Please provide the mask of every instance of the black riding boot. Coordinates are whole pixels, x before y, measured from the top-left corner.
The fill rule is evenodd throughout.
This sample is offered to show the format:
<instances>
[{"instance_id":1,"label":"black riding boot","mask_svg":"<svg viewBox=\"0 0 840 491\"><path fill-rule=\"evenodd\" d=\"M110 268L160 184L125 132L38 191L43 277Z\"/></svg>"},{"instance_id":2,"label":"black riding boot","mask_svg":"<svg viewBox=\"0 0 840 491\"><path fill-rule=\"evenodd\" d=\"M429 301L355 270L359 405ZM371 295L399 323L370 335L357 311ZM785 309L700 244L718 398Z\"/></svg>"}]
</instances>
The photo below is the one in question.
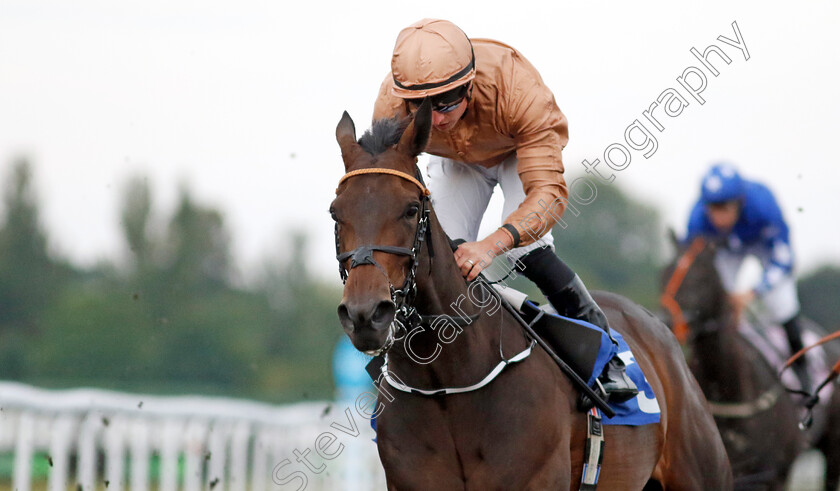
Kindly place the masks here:
<instances>
[{"instance_id":1,"label":"black riding boot","mask_svg":"<svg viewBox=\"0 0 840 491\"><path fill-rule=\"evenodd\" d=\"M586 321L604 330L613 342L618 344L612 337L606 316L591 296L580 278L576 274L573 279L562 289L546 297L561 315ZM621 402L633 397L638 393L638 388L626 374L624 362L615 355L605 367L599 379L610 401Z\"/></svg>"},{"instance_id":2,"label":"black riding boot","mask_svg":"<svg viewBox=\"0 0 840 491\"><path fill-rule=\"evenodd\" d=\"M802 330L799 320L799 314L797 314L782 325L784 329L791 349L791 356L805 347L804 346L801 335ZM811 391L813 387L811 383L810 376L807 365L807 355L804 354L792 364L791 368L799 379L802 389L807 392Z\"/></svg>"},{"instance_id":3,"label":"black riding boot","mask_svg":"<svg viewBox=\"0 0 840 491\"><path fill-rule=\"evenodd\" d=\"M617 344L612 337L606 316L593 299L580 278L549 248L541 248L533 251L519 260L524 266L522 273L535 283L559 314L568 317L586 321L604 330L613 342ZM634 383L626 374L626 366L619 357L615 356L608 363L598 378L609 400L615 402L621 402L631 398L638 394L638 389Z\"/></svg>"}]
</instances>

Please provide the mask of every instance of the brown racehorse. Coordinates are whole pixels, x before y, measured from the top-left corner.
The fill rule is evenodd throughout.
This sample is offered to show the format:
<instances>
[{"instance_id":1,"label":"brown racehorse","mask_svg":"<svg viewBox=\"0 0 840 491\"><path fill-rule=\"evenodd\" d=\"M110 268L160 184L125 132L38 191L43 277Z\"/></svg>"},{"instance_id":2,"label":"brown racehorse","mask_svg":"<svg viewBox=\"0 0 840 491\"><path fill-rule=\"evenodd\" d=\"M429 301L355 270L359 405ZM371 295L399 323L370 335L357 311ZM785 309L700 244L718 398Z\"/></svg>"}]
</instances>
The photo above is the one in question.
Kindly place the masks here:
<instances>
[{"instance_id":1,"label":"brown racehorse","mask_svg":"<svg viewBox=\"0 0 840 491\"><path fill-rule=\"evenodd\" d=\"M336 222L336 246L345 289L337 314L356 349L373 355L387 350L389 374L406 384L419 389L465 388L483 380L503 359L525 351L531 345L512 315L503 309L492 309L489 293L464 280L451 253L450 242L430 207L426 188L418 179L416 160L428 141L432 111L427 100L406 120L378 120L357 143L353 121L346 112L337 126L336 134L347 172L339 183L330 211ZM528 359L507 364L495 379L480 389L449 395L426 395L396 391L380 380L377 443L389 490L524 490L577 489L581 480L587 424L586 414L576 410L578 392L545 352L536 348ZM688 368L673 334L650 313L618 295L603 293L596 296L614 329L622 333L654 390L661 410L661 423L638 426L604 426L605 447L599 483L601 490L665 489L672 490L719 490L732 488L731 471L722 442L703 395ZM449 328L422 320L416 315L448 314L472 320L467 326L448 324ZM395 318L407 321L405 331Z\"/></svg>"},{"instance_id":2,"label":"brown racehorse","mask_svg":"<svg viewBox=\"0 0 840 491\"><path fill-rule=\"evenodd\" d=\"M738 320L714 264L716 245L697 238L691 245L681 246L676 260L663 271L663 305L670 311L675 333L686 345L691 369L709 401L732 463L736 489L783 489L792 465L798 454L809 445L816 445L826 456L826 490L836 491L840 474L840 397L836 389L820 424L815 425L825 430L804 433L797 427L802 415L801 396L789 397L781 386L778 375L780 367L772 368L758 350L737 331Z\"/></svg>"}]
</instances>

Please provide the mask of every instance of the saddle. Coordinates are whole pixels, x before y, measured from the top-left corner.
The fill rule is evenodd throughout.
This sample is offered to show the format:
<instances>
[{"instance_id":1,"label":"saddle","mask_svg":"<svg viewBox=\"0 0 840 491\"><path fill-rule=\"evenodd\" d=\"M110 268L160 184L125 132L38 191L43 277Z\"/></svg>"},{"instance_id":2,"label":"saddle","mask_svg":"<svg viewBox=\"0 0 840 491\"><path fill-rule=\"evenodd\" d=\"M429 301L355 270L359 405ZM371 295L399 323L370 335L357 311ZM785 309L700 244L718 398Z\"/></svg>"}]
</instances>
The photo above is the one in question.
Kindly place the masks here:
<instances>
[{"instance_id":1,"label":"saddle","mask_svg":"<svg viewBox=\"0 0 840 491\"><path fill-rule=\"evenodd\" d=\"M591 387L604 364L596 368L602 345L602 332L591 328L569 319L550 312L548 307L542 308L535 302L527 300L519 308L523 319L531 326L534 331L552 347L556 354L568 364L582 379L587 381Z\"/></svg>"},{"instance_id":2,"label":"saddle","mask_svg":"<svg viewBox=\"0 0 840 491\"><path fill-rule=\"evenodd\" d=\"M790 370L781 370L787 358L792 355L783 327L768 320L752 311L748 311L749 316L742 316L738 326L738 334L756 349L768 364L777 371L782 386L794 395L800 387L800 379ZM826 401L830 400L833 392L836 388L834 383L828 383L819 392L818 402L811 413L803 409L803 421L809 420L808 426L813 426L815 434L819 434L826 423ZM828 355L822 345L808 352L807 370L811 381L825 381L832 371ZM815 345L819 342L821 335L814 323L806 318L802 338L805 346ZM792 395L799 400L801 396Z\"/></svg>"}]
</instances>

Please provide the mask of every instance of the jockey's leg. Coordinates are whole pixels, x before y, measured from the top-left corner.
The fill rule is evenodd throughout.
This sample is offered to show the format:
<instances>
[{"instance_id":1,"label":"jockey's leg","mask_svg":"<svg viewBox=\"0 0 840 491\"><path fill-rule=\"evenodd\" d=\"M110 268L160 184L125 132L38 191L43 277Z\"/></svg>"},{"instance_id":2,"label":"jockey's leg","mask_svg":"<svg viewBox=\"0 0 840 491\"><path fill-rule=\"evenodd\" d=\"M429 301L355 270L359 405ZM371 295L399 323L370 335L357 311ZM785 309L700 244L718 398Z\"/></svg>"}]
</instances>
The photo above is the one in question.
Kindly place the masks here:
<instances>
[{"instance_id":1,"label":"jockey's leg","mask_svg":"<svg viewBox=\"0 0 840 491\"><path fill-rule=\"evenodd\" d=\"M514 249L507 254L510 260L515 261L517 269L521 269L522 273L537 285L549 301L561 315L587 321L603 330L609 335L610 331L606 317L591 297L580 279L554 252L552 233L548 230L535 243ZM518 174L516 157L513 155L497 166L490 169L502 189L504 196L502 215L502 221L516 210L526 197L521 180ZM624 363L615 355L606 366L599 379L605 391L610 392L610 399L618 401L628 399L638 394L638 389L626 374Z\"/></svg>"},{"instance_id":2,"label":"jockey's leg","mask_svg":"<svg viewBox=\"0 0 840 491\"><path fill-rule=\"evenodd\" d=\"M430 156L427 169L429 178L428 188L431 192L431 199L438 219L444 231L451 239L462 239L468 242L476 241L481 221L492 195L496 182L487 176L485 169L442 157Z\"/></svg>"},{"instance_id":3,"label":"jockey's leg","mask_svg":"<svg viewBox=\"0 0 840 491\"><path fill-rule=\"evenodd\" d=\"M523 267L521 271L526 277L533 281L560 315L586 321L604 330L613 342L617 344L611 335L607 317L593 299L580 278L547 246L533 250L519 259ZM624 401L638 394L638 388L626 374L626 365L615 355L605 367L599 379L609 399L616 402Z\"/></svg>"},{"instance_id":4,"label":"jockey's leg","mask_svg":"<svg viewBox=\"0 0 840 491\"><path fill-rule=\"evenodd\" d=\"M802 332L799 313L782 324L790 346L792 355L804 348L801 333ZM804 354L792 364L791 368L797 376L804 391L810 392L813 388L808 370L807 361L807 354Z\"/></svg>"},{"instance_id":5,"label":"jockey's leg","mask_svg":"<svg viewBox=\"0 0 840 491\"><path fill-rule=\"evenodd\" d=\"M795 279L791 276L786 278L771 290L762 296L762 302L769 311L774 321L782 324L791 350L791 356L803 348L802 332L800 310L796 288ZM813 388L808 370L807 354L799 358L791 367L798 378L803 390L809 391Z\"/></svg>"}]
</instances>

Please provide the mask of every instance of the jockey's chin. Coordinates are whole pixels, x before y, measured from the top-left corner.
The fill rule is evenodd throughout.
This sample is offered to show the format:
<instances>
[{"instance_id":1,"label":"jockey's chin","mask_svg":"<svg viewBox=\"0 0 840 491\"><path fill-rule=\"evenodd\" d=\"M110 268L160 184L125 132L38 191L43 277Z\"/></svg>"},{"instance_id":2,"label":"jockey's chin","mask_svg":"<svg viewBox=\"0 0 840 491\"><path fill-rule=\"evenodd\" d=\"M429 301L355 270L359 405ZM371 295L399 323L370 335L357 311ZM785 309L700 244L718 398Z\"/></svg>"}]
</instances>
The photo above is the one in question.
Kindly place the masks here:
<instances>
[{"instance_id":1,"label":"jockey's chin","mask_svg":"<svg viewBox=\"0 0 840 491\"><path fill-rule=\"evenodd\" d=\"M451 130L455 125L458 122L453 122L449 123L446 123L438 125L433 125L435 130L443 132L447 132Z\"/></svg>"}]
</instances>

